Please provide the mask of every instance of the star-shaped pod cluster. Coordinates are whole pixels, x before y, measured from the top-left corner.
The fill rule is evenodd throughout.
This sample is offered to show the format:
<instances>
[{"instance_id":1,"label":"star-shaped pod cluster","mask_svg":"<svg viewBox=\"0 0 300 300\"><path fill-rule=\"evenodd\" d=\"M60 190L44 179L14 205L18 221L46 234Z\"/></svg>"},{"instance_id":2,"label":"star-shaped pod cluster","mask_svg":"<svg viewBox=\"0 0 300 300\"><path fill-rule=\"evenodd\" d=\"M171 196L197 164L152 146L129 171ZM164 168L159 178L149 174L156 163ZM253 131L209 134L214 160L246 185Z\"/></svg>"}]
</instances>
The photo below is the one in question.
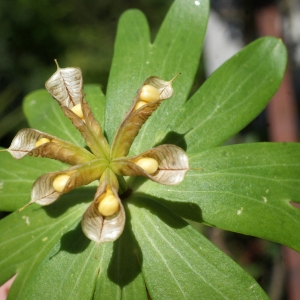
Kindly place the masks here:
<instances>
[{"instance_id":1,"label":"star-shaped pod cluster","mask_svg":"<svg viewBox=\"0 0 300 300\"><path fill-rule=\"evenodd\" d=\"M17 133L10 146L7 150L14 158L19 159L27 155L44 157L58 160L71 165L70 169L49 173L41 176L33 184L31 195L31 201L27 204L36 203L42 205L49 205L62 195L77 187L99 180L99 184L92 203L84 213L81 224L84 234L90 239L98 243L116 240L122 233L125 222L125 213L119 194L119 176L143 176L153 181L167 185L174 185L180 183L189 169L188 158L185 152L177 146L168 144L159 146L132 157L127 157L131 146L141 127L162 102L168 99L173 95L172 82L177 76L170 81L165 81L157 77L148 77L138 91L129 110L117 131L110 147L104 135L101 126L94 117L84 95L82 75L80 68L61 68L57 65L57 70L46 83L46 88L58 103L65 114L85 139L88 150L43 132L30 128L24 129Z\"/></svg>"}]
</instances>

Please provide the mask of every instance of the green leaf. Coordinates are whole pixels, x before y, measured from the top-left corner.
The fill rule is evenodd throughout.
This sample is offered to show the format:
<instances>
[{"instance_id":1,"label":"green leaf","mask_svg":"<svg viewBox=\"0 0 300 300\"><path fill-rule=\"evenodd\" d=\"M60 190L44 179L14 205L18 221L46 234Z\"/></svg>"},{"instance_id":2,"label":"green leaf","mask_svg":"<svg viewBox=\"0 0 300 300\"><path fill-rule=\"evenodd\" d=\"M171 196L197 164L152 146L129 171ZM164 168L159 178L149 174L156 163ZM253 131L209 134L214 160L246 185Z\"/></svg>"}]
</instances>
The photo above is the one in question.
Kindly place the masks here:
<instances>
[{"instance_id":1,"label":"green leaf","mask_svg":"<svg viewBox=\"0 0 300 300\"><path fill-rule=\"evenodd\" d=\"M112 140L114 133L121 122L126 112L130 107L136 91L148 76L157 76L166 80L172 79L179 72L183 73L174 83L175 95L169 100L164 102L161 106L144 125L132 148L132 152L136 154L146 150L153 146L153 141L157 131L160 132L162 126L170 122L187 98L197 70L202 48L208 16L208 10L209 2L205 0L198 6L193 1L179 0L174 2L167 15L153 44L150 43L149 30L144 15L137 11L128 11L121 17L116 38L114 56L108 84L107 97L106 123L105 127L109 140Z\"/></svg>"},{"instance_id":2,"label":"green leaf","mask_svg":"<svg viewBox=\"0 0 300 300\"><path fill-rule=\"evenodd\" d=\"M80 224L74 224L70 230L61 237L61 239L57 242L37 268L27 284L24 293L22 293L22 299L80 299L91 299L93 296L97 275L100 270L100 266L95 256L97 252L97 245L86 238L82 232ZM47 282L50 277L50 282Z\"/></svg>"},{"instance_id":3,"label":"green leaf","mask_svg":"<svg viewBox=\"0 0 300 300\"><path fill-rule=\"evenodd\" d=\"M78 222L96 190L90 187L77 189L45 209L32 205L20 213L12 213L0 222L0 283L4 282L14 274L19 273L10 293L11 299L22 298L39 299L46 296L63 299L88 297L98 299L147 299L147 290L152 299L196 299L200 297L211 299L265 299L265 295L257 283L238 266L186 223L177 215L222 228L263 237L281 242L299 250L298 226L299 211L287 202L292 201L299 202L297 186L299 179L299 145L258 144L223 147L202 152L218 145L242 128L258 114L278 87L285 66L286 56L282 43L274 38L261 39L247 47L217 70L191 99L185 104L199 63L208 15L208 1L176 0L172 6L153 44L150 41L148 26L144 16L138 11L130 11L124 14L119 24L114 58L107 91L105 129L110 142L130 105L137 89L147 77L154 75L169 80L181 70L182 74L174 84L175 95L158 109L142 128L130 151L138 154L163 141L175 141L188 149L191 166L202 170L190 170L185 180L181 185L173 187L162 186L148 181L132 179L129 183L133 190L132 196L124 201L127 217L124 232L116 242L101 245L97 260L97 247L83 236ZM5 153L0 153L1 163L7 159L4 165L6 172L0 193L1 204L7 210L17 208L29 194L32 181L50 168L60 170L63 165L58 166L49 161L28 157L19 162L8 159ZM82 146L84 142L79 133L64 116L56 102L44 91L37 91L26 97L24 109L32 127ZM97 119L103 124L105 99L101 91L94 86L86 89L87 99Z\"/></svg>"},{"instance_id":4,"label":"green leaf","mask_svg":"<svg viewBox=\"0 0 300 300\"><path fill-rule=\"evenodd\" d=\"M5 211L13 211L20 208L30 201L30 194L33 183L37 178L46 172L51 172L66 168L66 165L58 161L34 157L25 157L20 160L13 159L7 151L6 153L0 153L1 164L0 181L0 210Z\"/></svg>"},{"instance_id":5,"label":"green leaf","mask_svg":"<svg viewBox=\"0 0 300 300\"><path fill-rule=\"evenodd\" d=\"M80 146L84 146L85 142L82 137L69 120L65 117L58 104L46 90L39 90L29 94L25 99L23 109L31 127L66 140ZM93 112L96 119L103 125L104 119L105 97L99 87L95 85L85 85L84 90L87 95L87 100Z\"/></svg>"},{"instance_id":6,"label":"green leaf","mask_svg":"<svg viewBox=\"0 0 300 300\"><path fill-rule=\"evenodd\" d=\"M61 197L61 199L50 206L44 208L34 204L20 212L15 212L0 221L0 228L1 232L0 241L0 282L2 283L10 278L13 274L18 273L17 278L10 292L11 299L17 299L27 285L35 270L50 250L62 237L78 220L82 215L87 204L83 202L90 202L93 198L90 188L82 188Z\"/></svg>"},{"instance_id":7,"label":"green leaf","mask_svg":"<svg viewBox=\"0 0 300 300\"><path fill-rule=\"evenodd\" d=\"M200 294L202 299L263 299L267 298L257 283L228 257L219 250L184 221L156 201L141 194L136 194L131 199L129 203L132 227L140 247L142 251L138 255L141 262L144 279L151 299L199 299Z\"/></svg>"},{"instance_id":8,"label":"green leaf","mask_svg":"<svg viewBox=\"0 0 300 300\"><path fill-rule=\"evenodd\" d=\"M105 117L106 99L106 98L101 89L99 85L92 84L88 84L84 86L84 91L86 95L86 100L88 103L93 113L95 118L100 124L103 127Z\"/></svg>"},{"instance_id":9,"label":"green leaf","mask_svg":"<svg viewBox=\"0 0 300 300\"><path fill-rule=\"evenodd\" d=\"M205 150L219 145L242 129L252 121L265 107L278 88L284 75L286 64L286 50L284 45L281 40L271 37L265 37L257 40L246 47L217 69L212 75L185 105L178 115L174 116L173 122L163 130L160 130L160 137L154 141L160 141L168 131L169 136L163 141L166 143L176 143L184 146L188 153L193 153Z\"/></svg>"},{"instance_id":10,"label":"green leaf","mask_svg":"<svg viewBox=\"0 0 300 300\"><path fill-rule=\"evenodd\" d=\"M118 240L116 240L113 244L109 243L101 244L107 249L110 245L109 251L103 251L100 255L100 273L98 277L95 291L95 295L97 295L97 299L124 299L137 300L148 299L147 296L145 283L141 271L141 263L138 259L138 252L140 250L134 234L132 231L131 224L129 216L129 212L125 204L126 215L127 215L124 231Z\"/></svg>"},{"instance_id":11,"label":"green leaf","mask_svg":"<svg viewBox=\"0 0 300 300\"><path fill-rule=\"evenodd\" d=\"M284 244L300 252L300 239L298 233L300 229L300 211L288 202L295 202L300 203L300 144L292 143L259 143L257 144L246 144L221 147L194 155L190 159L190 165L194 168L203 168L203 170L190 170L183 183L178 186L166 188L148 181L139 190L164 199L160 200L167 206L183 217L188 218L227 230L255 236ZM192 204L197 204L198 208Z\"/></svg>"},{"instance_id":12,"label":"green leaf","mask_svg":"<svg viewBox=\"0 0 300 300\"><path fill-rule=\"evenodd\" d=\"M30 192L34 181L43 174L50 172L66 169L68 166L58 161L40 158L26 157L20 160L15 160L7 153L0 153L2 170L0 174L0 210L5 211L13 211L20 208L30 201ZM31 127L67 140L81 146L85 144L80 134L63 114L59 106L46 90L39 90L28 95L25 99L23 108L28 119ZM98 85L86 85L84 89L86 93L86 98L93 112L96 119L103 124L104 120L105 104L105 97Z\"/></svg>"}]
</instances>

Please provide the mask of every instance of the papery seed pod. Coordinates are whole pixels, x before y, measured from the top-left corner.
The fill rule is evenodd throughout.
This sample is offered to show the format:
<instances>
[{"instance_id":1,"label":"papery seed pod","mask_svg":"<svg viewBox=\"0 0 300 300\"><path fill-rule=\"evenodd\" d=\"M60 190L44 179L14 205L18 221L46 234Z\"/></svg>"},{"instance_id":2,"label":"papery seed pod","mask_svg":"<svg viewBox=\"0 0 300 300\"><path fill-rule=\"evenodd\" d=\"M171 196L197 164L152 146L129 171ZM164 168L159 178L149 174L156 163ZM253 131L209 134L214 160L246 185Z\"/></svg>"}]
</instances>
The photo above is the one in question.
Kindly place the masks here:
<instances>
[{"instance_id":1,"label":"papery seed pod","mask_svg":"<svg viewBox=\"0 0 300 300\"><path fill-rule=\"evenodd\" d=\"M122 123L118 129L114 138L111 149L111 158L115 158L125 156L127 155L132 144L139 131L142 126L151 115L159 106L162 101L170 98L173 94L172 82L178 77L179 73L172 80L168 81L163 80L158 77L151 77L147 78L140 89L139 89L131 107L125 117ZM143 90L144 86L151 86L151 88L148 87L146 89L150 89L153 91L148 94L150 94L149 99L155 94L154 90L156 89L159 94L159 99L156 101L151 101L140 106L140 95Z\"/></svg>"},{"instance_id":2,"label":"papery seed pod","mask_svg":"<svg viewBox=\"0 0 300 300\"><path fill-rule=\"evenodd\" d=\"M169 81L162 80L161 78L154 76L147 78L143 84L141 91L140 89L140 94L143 90L144 86L151 86L151 94L154 96L156 93L153 88L157 89L157 90L159 94L159 99L162 100L168 99L173 96L173 91L172 84L176 78L181 74L179 72L176 76ZM150 90L150 88L148 87L146 88Z\"/></svg>"},{"instance_id":3,"label":"papery seed pod","mask_svg":"<svg viewBox=\"0 0 300 300\"><path fill-rule=\"evenodd\" d=\"M27 155L34 156L39 156L54 159L73 165L79 164L97 159L94 155L85 149L66 141L60 139L56 137L31 128L26 128L28 129L23 129L17 133L12 142L10 146L7 150L14 158L19 159Z\"/></svg>"},{"instance_id":4,"label":"papery seed pod","mask_svg":"<svg viewBox=\"0 0 300 300\"><path fill-rule=\"evenodd\" d=\"M81 103L81 100L84 96L82 83L83 85L82 74L80 68L68 67L70 68L60 68L56 60L55 60L57 67L57 71L47 80L45 84L46 88L53 97L62 105L71 109L76 105Z\"/></svg>"},{"instance_id":5,"label":"papery seed pod","mask_svg":"<svg viewBox=\"0 0 300 300\"><path fill-rule=\"evenodd\" d=\"M68 170L55 172L45 174L41 176L34 182L31 193L31 200L25 207L32 203L36 203L42 205L42 206L51 204L58 199L61 195L70 191L75 188L88 184L100 178L102 174L107 167L107 161L98 159L84 164L71 167Z\"/></svg>"},{"instance_id":6,"label":"papery seed pod","mask_svg":"<svg viewBox=\"0 0 300 300\"><path fill-rule=\"evenodd\" d=\"M99 158L103 157L108 158L110 149L106 139L103 134L101 126L94 117L88 104L84 98L82 74L80 68L60 68L55 60L57 66L57 70L47 81L45 85L47 89L53 97L59 104L64 113L71 121L76 128L81 134L94 155Z\"/></svg>"},{"instance_id":7,"label":"papery seed pod","mask_svg":"<svg viewBox=\"0 0 300 300\"><path fill-rule=\"evenodd\" d=\"M123 206L119 197L117 193L118 189L118 182L116 177L113 172L108 168L103 174L100 180L100 184L98 188L93 202L88 208L84 214L81 223L82 229L84 233L89 239L94 241L99 244L103 242L111 242L116 240L122 233L124 228L125 222L125 214ZM99 205L98 200L104 193L106 197L109 190L111 191L113 195L108 195L109 196L113 196L117 199L118 203L118 208L116 212L111 215L107 216L102 215L99 211Z\"/></svg>"},{"instance_id":8,"label":"papery seed pod","mask_svg":"<svg viewBox=\"0 0 300 300\"><path fill-rule=\"evenodd\" d=\"M178 184L183 181L185 174L189 170L188 157L184 151L180 148L174 145L161 145L150 150L146 151L140 155L134 157L124 158L117 158L112 161L111 166L112 170L117 174L123 176L143 176L148 178L156 182L163 184L170 185L174 185ZM144 158L151 158L158 162L158 166L157 171L152 175L139 166L137 162Z\"/></svg>"}]
</instances>

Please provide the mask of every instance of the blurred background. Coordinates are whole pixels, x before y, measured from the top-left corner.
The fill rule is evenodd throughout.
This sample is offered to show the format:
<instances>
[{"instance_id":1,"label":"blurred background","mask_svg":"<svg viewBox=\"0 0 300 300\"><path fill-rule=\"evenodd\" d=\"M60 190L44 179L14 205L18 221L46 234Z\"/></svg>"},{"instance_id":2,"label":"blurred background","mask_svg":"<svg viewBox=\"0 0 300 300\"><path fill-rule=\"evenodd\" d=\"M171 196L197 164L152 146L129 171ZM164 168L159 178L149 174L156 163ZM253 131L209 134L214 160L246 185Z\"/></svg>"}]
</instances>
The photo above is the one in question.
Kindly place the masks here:
<instances>
[{"instance_id":1,"label":"blurred background","mask_svg":"<svg viewBox=\"0 0 300 300\"><path fill-rule=\"evenodd\" d=\"M18 130L27 126L21 107L23 96L34 90L44 88L44 82L57 70L53 60L57 58L61 67L79 66L84 74L85 83L99 83L105 92L108 76L113 54L113 46L119 17L126 9L135 8L142 10L148 19L153 39L173 0L92 0L88 1L80 0L0 0L0 146L7 147ZM283 84L266 110L229 143L264 141L298 141L299 120L298 116L300 92L300 0L257 1L235 0L211 0L212 11L208 28L204 54L197 75L196 82L202 81L226 60L248 43L260 36L271 35L282 38L289 49L289 64ZM290 250L273 243L254 238L210 228L199 228L219 247L246 269L262 286L272 299L300 299L300 255Z\"/></svg>"}]
</instances>

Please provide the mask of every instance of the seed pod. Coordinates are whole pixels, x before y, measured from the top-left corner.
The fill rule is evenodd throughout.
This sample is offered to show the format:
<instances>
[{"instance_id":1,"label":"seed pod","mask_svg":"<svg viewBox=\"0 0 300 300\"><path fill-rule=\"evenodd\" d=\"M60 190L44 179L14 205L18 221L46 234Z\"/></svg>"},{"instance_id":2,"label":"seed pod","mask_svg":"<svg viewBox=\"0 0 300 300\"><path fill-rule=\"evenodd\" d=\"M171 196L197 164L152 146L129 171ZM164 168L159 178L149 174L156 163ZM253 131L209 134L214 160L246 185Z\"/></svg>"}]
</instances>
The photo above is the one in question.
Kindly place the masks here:
<instances>
[{"instance_id":1,"label":"seed pod","mask_svg":"<svg viewBox=\"0 0 300 300\"><path fill-rule=\"evenodd\" d=\"M161 145L145 152L137 156L129 158L123 158L123 157L114 159L110 165L112 170L117 174L121 176L143 176L148 178L156 182L167 185L174 185L178 184L183 181L186 173L189 170L188 157L184 151L180 148L174 145L167 144L165 145ZM158 163L158 167L154 173L149 173L152 171L149 167L148 171L146 166L144 170L143 165L139 166L139 161L142 162L146 158L146 162L150 162L149 164L151 167L155 165L152 159Z\"/></svg>"},{"instance_id":2,"label":"seed pod","mask_svg":"<svg viewBox=\"0 0 300 300\"><path fill-rule=\"evenodd\" d=\"M13 140L10 146L7 150L15 159L20 159L27 155L38 157L39 156L54 159L64 162L71 165L81 164L90 161L97 159L92 153L85 149L66 141L60 139L56 137L31 128L27 128L19 131Z\"/></svg>"},{"instance_id":3,"label":"seed pod","mask_svg":"<svg viewBox=\"0 0 300 300\"><path fill-rule=\"evenodd\" d=\"M58 192L62 192L64 189L66 185L70 178L70 176L65 174L60 174L62 175L58 175L54 180L52 184L53 184L53 188Z\"/></svg>"},{"instance_id":4,"label":"seed pod","mask_svg":"<svg viewBox=\"0 0 300 300\"><path fill-rule=\"evenodd\" d=\"M117 178L115 174L108 168L103 174L100 180L100 184L95 195L94 201L92 203L88 208L84 214L81 223L82 229L84 233L89 239L94 241L99 244L103 242L111 242L116 240L120 236L123 231L125 223L125 212L122 204L118 196L117 192L119 187ZM99 210L99 206L98 199L102 199L102 195L104 195L103 200L108 197L112 196L118 201L118 206L114 214L108 216L104 216Z\"/></svg>"},{"instance_id":5,"label":"seed pod","mask_svg":"<svg viewBox=\"0 0 300 300\"><path fill-rule=\"evenodd\" d=\"M122 123L118 129L114 138L111 149L111 157L114 158L123 156L127 155L132 144L139 131L142 126L152 114L159 106L163 100L169 99L173 94L172 83L177 77L180 73L173 78L169 81L162 80L161 78L152 76L146 79L141 88L139 89L131 107L125 117ZM157 99L157 92L159 96ZM144 103L138 104L143 101Z\"/></svg>"},{"instance_id":6,"label":"seed pod","mask_svg":"<svg viewBox=\"0 0 300 300\"><path fill-rule=\"evenodd\" d=\"M151 102L156 101L160 99L160 95L158 89L151 85L149 85L147 84L142 87L139 97L140 100L147 102Z\"/></svg>"},{"instance_id":7,"label":"seed pod","mask_svg":"<svg viewBox=\"0 0 300 300\"><path fill-rule=\"evenodd\" d=\"M150 175L154 174L157 170L159 165L157 161L153 158L144 157L140 159L135 163Z\"/></svg>"},{"instance_id":8,"label":"seed pod","mask_svg":"<svg viewBox=\"0 0 300 300\"><path fill-rule=\"evenodd\" d=\"M84 97L82 74L80 68L60 68L56 62L57 66L57 70L45 83L46 88L53 97L59 104L63 112L69 118L73 124L79 131L85 140L88 146L96 157L109 157L109 146L102 132L102 128L95 118L89 106Z\"/></svg>"},{"instance_id":9,"label":"seed pod","mask_svg":"<svg viewBox=\"0 0 300 300\"><path fill-rule=\"evenodd\" d=\"M46 88L53 97L53 98L57 100L60 105L67 107L71 110L76 104L80 103L82 98L84 97L82 83L83 85L82 74L80 68L69 67L67 68L60 68L56 60L55 61L57 67L57 71L47 80L45 84Z\"/></svg>"},{"instance_id":10,"label":"seed pod","mask_svg":"<svg viewBox=\"0 0 300 300\"><path fill-rule=\"evenodd\" d=\"M42 145L50 142L51 141L47 138L42 138L38 140L35 144L35 146L36 148Z\"/></svg>"}]
</instances>

